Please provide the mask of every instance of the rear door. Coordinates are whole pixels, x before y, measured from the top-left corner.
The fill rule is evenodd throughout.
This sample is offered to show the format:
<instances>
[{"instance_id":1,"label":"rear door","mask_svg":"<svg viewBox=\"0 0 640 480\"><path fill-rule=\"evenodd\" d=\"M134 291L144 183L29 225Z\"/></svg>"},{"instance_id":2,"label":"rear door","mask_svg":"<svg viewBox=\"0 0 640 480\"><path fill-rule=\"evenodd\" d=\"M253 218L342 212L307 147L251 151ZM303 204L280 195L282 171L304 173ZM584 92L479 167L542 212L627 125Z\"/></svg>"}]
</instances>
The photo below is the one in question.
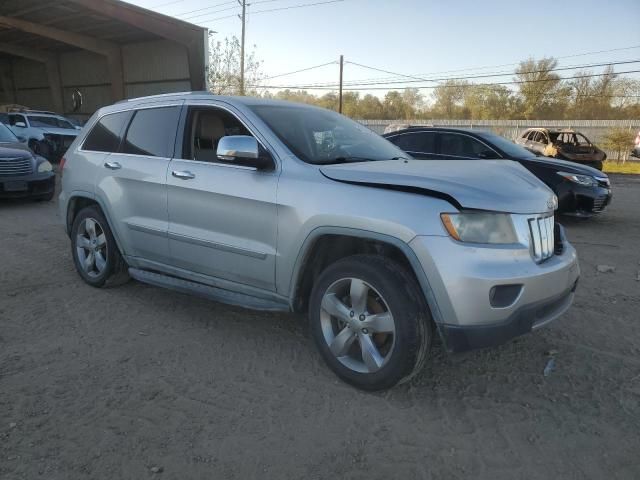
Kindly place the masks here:
<instances>
[{"instance_id":1,"label":"rear door","mask_svg":"<svg viewBox=\"0 0 640 480\"><path fill-rule=\"evenodd\" d=\"M103 199L109 210L111 223L116 230L125 254L131 256L154 262L169 263L167 197L166 177L169 164L173 155L175 139L181 108L181 104L142 107L130 113L128 123L121 135L121 140L117 151L109 154L101 163L96 181L96 195Z\"/></svg>"},{"instance_id":2,"label":"rear door","mask_svg":"<svg viewBox=\"0 0 640 480\"><path fill-rule=\"evenodd\" d=\"M253 135L261 144L261 139L237 113L220 103L191 104L186 111L182 159L178 154L171 162L167 178L168 189L169 241L171 255L174 266L213 277L270 291L275 290L275 267L277 232L277 215L276 196L279 171L276 164L272 171L263 171L222 161L216 157L217 144L224 135Z\"/></svg>"},{"instance_id":3,"label":"rear door","mask_svg":"<svg viewBox=\"0 0 640 480\"><path fill-rule=\"evenodd\" d=\"M463 133L451 132L438 132L439 155L445 159L497 159L502 157L488 145L474 137Z\"/></svg>"}]
</instances>

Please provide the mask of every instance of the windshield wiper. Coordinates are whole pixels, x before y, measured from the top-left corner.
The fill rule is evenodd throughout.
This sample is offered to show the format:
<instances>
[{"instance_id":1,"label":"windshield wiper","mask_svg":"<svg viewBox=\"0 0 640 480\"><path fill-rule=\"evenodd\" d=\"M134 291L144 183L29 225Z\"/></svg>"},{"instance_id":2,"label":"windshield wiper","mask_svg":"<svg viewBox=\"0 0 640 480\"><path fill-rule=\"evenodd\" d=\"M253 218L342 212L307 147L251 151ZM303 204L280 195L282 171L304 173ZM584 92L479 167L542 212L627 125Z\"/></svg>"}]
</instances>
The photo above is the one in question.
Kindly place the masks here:
<instances>
[{"instance_id":1,"label":"windshield wiper","mask_svg":"<svg viewBox=\"0 0 640 480\"><path fill-rule=\"evenodd\" d=\"M336 164L351 163L371 161L381 161L384 159L376 159L367 157L351 156L341 156L325 162L321 162L321 164ZM388 159L391 160L409 160L405 157L398 156Z\"/></svg>"},{"instance_id":2,"label":"windshield wiper","mask_svg":"<svg viewBox=\"0 0 640 480\"><path fill-rule=\"evenodd\" d=\"M322 164L336 164L351 163L371 161L375 161L375 159L365 157L351 156L341 156L325 162L319 162Z\"/></svg>"}]
</instances>

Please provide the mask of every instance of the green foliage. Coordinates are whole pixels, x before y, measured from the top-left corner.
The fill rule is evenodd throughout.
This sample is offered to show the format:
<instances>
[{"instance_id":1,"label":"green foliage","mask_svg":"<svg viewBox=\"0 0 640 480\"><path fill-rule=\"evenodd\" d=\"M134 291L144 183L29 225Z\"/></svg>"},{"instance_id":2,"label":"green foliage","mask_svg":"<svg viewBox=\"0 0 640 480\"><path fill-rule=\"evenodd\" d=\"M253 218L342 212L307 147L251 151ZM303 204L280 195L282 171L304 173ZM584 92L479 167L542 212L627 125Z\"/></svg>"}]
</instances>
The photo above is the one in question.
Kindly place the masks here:
<instances>
[{"instance_id":1,"label":"green foliage","mask_svg":"<svg viewBox=\"0 0 640 480\"><path fill-rule=\"evenodd\" d=\"M209 85L209 89L213 93L221 95L238 95L240 92L240 57L241 47L240 42L237 37L233 36L222 41L216 41L210 40L209 47L209 64L206 73ZM245 52L245 84L250 85L255 85L263 76L261 72L262 62L256 59L255 51L248 52L250 53ZM256 95L258 92L247 89L248 94Z\"/></svg>"},{"instance_id":2,"label":"green foliage","mask_svg":"<svg viewBox=\"0 0 640 480\"><path fill-rule=\"evenodd\" d=\"M631 131L626 128L611 128L606 134L601 145L602 148L616 152L616 159L624 162L634 145L635 131Z\"/></svg>"}]
</instances>

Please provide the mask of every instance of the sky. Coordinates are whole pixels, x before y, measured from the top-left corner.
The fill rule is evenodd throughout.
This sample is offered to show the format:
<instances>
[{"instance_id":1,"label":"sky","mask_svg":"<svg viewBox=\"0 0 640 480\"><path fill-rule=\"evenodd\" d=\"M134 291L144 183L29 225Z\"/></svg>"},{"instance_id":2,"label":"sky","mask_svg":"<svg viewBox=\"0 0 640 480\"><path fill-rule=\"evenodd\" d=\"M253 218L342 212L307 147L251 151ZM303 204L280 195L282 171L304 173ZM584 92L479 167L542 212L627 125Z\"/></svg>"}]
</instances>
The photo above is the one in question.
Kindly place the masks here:
<instances>
[{"instance_id":1,"label":"sky","mask_svg":"<svg viewBox=\"0 0 640 480\"><path fill-rule=\"evenodd\" d=\"M353 62L404 75L441 77L512 71L516 63L529 57L539 58L546 56L565 57L589 52L636 47L629 49L559 59L560 66L633 60L640 60L640 0L575 0L522 2L499 0L345 0L305 7L261 13L257 11L315 3L328 0L256 0L249 3L246 41L248 46L254 46L257 58L263 62L263 73L268 77L338 60L341 54L345 57L344 82L391 77L389 74L366 69L347 62ZM223 18L240 12L233 2L222 0L127 0L131 3L204 26L216 32L213 38L222 39L235 35L240 37L241 23L237 17ZM339 68L337 64L271 80L269 84L287 86L338 81ZM640 63L615 66L616 71L640 70ZM483 79L483 81L509 81L511 76ZM385 94L378 90L362 90L362 93ZM570 76L572 71L558 72L563 76ZM591 68L596 74L603 68ZM427 96L431 91L427 89L421 92ZM627 75L640 79L640 74ZM185 13L206 8L201 12Z\"/></svg>"}]
</instances>

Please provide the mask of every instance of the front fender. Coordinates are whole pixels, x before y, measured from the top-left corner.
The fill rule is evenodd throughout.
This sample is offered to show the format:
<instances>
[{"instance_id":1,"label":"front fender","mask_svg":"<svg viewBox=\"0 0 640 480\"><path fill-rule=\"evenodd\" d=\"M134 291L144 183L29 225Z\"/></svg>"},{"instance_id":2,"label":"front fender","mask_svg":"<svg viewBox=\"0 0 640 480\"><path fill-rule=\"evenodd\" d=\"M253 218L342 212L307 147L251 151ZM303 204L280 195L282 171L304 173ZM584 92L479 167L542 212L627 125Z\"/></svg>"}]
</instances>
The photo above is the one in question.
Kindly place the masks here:
<instances>
[{"instance_id":1,"label":"front fender","mask_svg":"<svg viewBox=\"0 0 640 480\"><path fill-rule=\"evenodd\" d=\"M304 241L298 253L292 272L289 293L289 297L292 309L297 290L310 254L315 243L320 237L327 235L339 235L372 240L389 244L399 249L405 256L409 262L429 307L433 319L437 325L441 323L443 318L434 292L427 276L416 254L405 241L393 236L370 231L345 227L324 226L316 228L310 232Z\"/></svg>"}]
</instances>

